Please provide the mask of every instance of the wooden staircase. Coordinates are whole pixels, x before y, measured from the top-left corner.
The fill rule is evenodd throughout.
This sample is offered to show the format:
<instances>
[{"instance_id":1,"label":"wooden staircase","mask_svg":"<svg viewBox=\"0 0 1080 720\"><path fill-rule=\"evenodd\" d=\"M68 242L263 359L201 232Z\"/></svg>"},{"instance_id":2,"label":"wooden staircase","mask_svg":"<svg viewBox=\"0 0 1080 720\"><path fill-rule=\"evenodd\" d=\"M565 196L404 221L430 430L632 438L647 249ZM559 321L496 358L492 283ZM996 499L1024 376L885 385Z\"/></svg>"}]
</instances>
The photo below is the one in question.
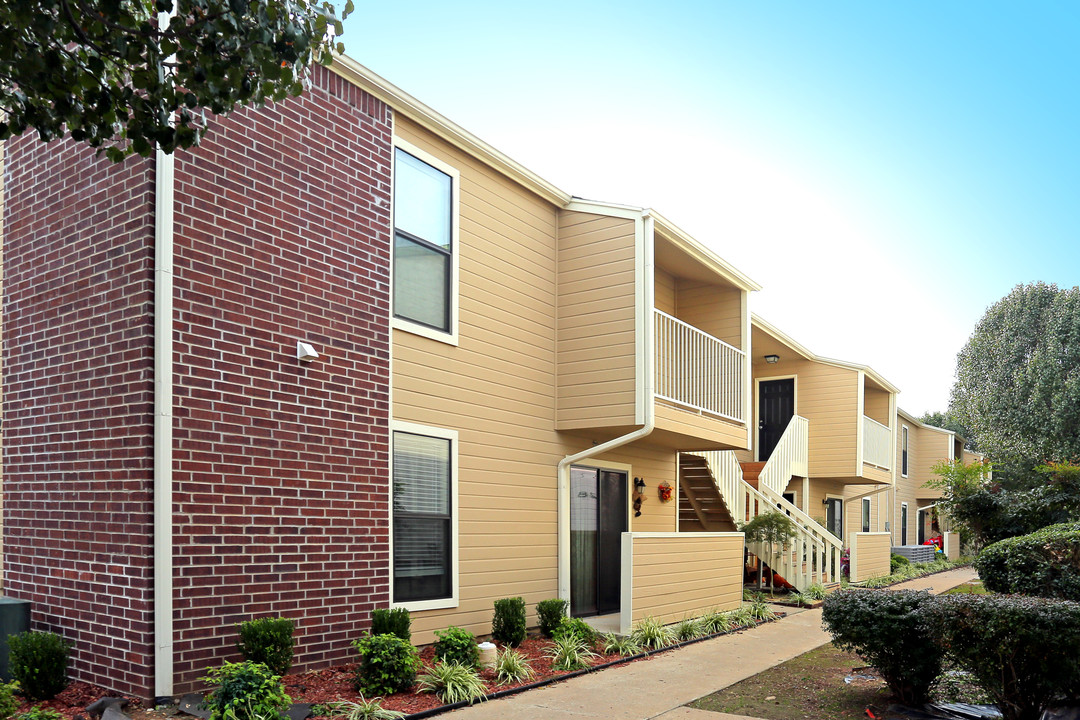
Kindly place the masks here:
<instances>
[{"instance_id":1,"label":"wooden staircase","mask_svg":"<svg viewBox=\"0 0 1080 720\"><path fill-rule=\"evenodd\" d=\"M734 518L717 487L705 458L697 455L681 453L679 457L679 531L737 532Z\"/></svg>"},{"instance_id":2,"label":"wooden staircase","mask_svg":"<svg viewBox=\"0 0 1080 720\"><path fill-rule=\"evenodd\" d=\"M765 462L739 462L742 469L742 479L749 484L755 489L759 489L759 477L766 464Z\"/></svg>"}]
</instances>

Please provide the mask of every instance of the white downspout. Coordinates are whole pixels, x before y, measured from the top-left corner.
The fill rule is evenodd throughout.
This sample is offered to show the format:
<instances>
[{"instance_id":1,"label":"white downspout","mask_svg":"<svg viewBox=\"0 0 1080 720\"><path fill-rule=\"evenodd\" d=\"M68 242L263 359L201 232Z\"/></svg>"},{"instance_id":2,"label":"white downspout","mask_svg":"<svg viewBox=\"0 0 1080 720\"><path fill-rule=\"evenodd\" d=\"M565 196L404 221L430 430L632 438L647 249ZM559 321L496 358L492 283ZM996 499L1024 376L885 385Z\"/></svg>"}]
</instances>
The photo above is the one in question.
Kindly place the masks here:
<instances>
[{"instance_id":1,"label":"white downspout","mask_svg":"<svg viewBox=\"0 0 1080 720\"><path fill-rule=\"evenodd\" d=\"M155 158L155 262L154 375L153 484L154 488L153 573L155 672L154 690L155 698L171 697L173 693L173 601L172 452L173 360L174 198L175 158L158 147ZM166 29L177 11L175 1L171 13L159 13L159 24Z\"/></svg>"},{"instance_id":2,"label":"white downspout","mask_svg":"<svg viewBox=\"0 0 1080 720\"><path fill-rule=\"evenodd\" d=\"M173 440L173 378L174 214L175 158L158 147L155 157L155 228L154 375L153 484L154 488L153 573L155 698L171 697L173 693L173 508L172 446ZM158 14L160 28L167 29L177 12L177 3L173 1L171 11Z\"/></svg>"},{"instance_id":3,"label":"white downspout","mask_svg":"<svg viewBox=\"0 0 1080 720\"><path fill-rule=\"evenodd\" d=\"M655 427L654 369L655 347L653 311L654 303L654 221L648 209L642 212L642 240L644 247L642 274L637 280L643 284L640 310L644 315L644 345L641 369L644 381L640 383L644 424L640 428L624 435L563 458L558 464L558 582L559 597L570 602L570 529L569 525L570 507L570 469L573 464L636 441L651 434Z\"/></svg>"},{"instance_id":4,"label":"white downspout","mask_svg":"<svg viewBox=\"0 0 1080 720\"><path fill-rule=\"evenodd\" d=\"M173 693L173 640L172 493L173 304L174 194L174 157L158 149L156 156L155 183L155 250L154 427L154 593L155 697L171 697Z\"/></svg>"}]
</instances>

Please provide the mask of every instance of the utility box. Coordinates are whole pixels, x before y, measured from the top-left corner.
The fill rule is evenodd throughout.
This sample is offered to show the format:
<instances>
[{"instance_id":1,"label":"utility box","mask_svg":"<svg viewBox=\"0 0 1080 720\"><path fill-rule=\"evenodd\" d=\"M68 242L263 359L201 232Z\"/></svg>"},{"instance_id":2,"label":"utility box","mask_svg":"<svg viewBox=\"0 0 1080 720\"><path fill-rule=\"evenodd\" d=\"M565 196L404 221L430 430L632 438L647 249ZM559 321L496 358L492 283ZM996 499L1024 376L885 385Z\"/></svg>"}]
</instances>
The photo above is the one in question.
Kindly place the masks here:
<instances>
[{"instance_id":1,"label":"utility box","mask_svg":"<svg viewBox=\"0 0 1080 720\"><path fill-rule=\"evenodd\" d=\"M26 600L0 596L0 678L5 682L12 681L9 659L9 648L7 640L9 636L30 631L30 625L31 603Z\"/></svg>"},{"instance_id":2,"label":"utility box","mask_svg":"<svg viewBox=\"0 0 1080 720\"><path fill-rule=\"evenodd\" d=\"M906 557L912 563L924 563L935 561L936 547L932 545L908 545L906 546L894 546L890 549L892 553Z\"/></svg>"}]
</instances>

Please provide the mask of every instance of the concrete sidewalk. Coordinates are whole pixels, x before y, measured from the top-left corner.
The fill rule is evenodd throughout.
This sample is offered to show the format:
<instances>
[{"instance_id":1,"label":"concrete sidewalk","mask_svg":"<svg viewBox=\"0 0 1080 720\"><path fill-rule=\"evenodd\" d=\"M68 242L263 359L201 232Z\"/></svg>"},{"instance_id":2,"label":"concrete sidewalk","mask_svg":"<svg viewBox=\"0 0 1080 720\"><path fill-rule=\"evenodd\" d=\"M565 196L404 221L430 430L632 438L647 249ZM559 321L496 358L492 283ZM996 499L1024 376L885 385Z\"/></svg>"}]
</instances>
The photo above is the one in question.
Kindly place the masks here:
<instances>
[{"instance_id":1,"label":"concrete sidewalk","mask_svg":"<svg viewBox=\"0 0 1080 720\"><path fill-rule=\"evenodd\" d=\"M829 642L830 636L821 628L821 609L795 613L776 622L680 648L643 660L589 674L506 698L491 701L455 711L449 716L457 720L548 720L554 718L572 718L576 720L643 720L655 718L666 720L736 720L739 716L690 709L681 706L698 698L726 687ZM975 570L965 567L906 582L894 587L940 592L976 578Z\"/></svg>"}]
</instances>

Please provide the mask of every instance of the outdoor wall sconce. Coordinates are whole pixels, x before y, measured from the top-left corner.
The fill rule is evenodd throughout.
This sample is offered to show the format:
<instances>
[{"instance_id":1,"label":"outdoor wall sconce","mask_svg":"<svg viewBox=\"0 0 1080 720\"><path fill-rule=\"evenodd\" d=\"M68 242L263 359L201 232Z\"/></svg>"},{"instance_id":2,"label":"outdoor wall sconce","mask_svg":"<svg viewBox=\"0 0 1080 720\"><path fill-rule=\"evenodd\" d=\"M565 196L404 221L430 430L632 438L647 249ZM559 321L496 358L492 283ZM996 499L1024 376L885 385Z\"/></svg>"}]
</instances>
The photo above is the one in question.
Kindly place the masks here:
<instances>
[{"instance_id":1,"label":"outdoor wall sconce","mask_svg":"<svg viewBox=\"0 0 1080 720\"><path fill-rule=\"evenodd\" d=\"M646 485L644 479L637 476L634 480L634 487L635 491L639 493L643 493L645 489Z\"/></svg>"},{"instance_id":2,"label":"outdoor wall sconce","mask_svg":"<svg viewBox=\"0 0 1080 720\"><path fill-rule=\"evenodd\" d=\"M296 358L303 362L310 362L315 359L319 358L319 355L312 345L301 341L297 341L296 352Z\"/></svg>"},{"instance_id":3,"label":"outdoor wall sconce","mask_svg":"<svg viewBox=\"0 0 1080 720\"><path fill-rule=\"evenodd\" d=\"M764 356L765 361L769 364L776 364L780 359L778 355L774 354L769 354Z\"/></svg>"}]
</instances>

